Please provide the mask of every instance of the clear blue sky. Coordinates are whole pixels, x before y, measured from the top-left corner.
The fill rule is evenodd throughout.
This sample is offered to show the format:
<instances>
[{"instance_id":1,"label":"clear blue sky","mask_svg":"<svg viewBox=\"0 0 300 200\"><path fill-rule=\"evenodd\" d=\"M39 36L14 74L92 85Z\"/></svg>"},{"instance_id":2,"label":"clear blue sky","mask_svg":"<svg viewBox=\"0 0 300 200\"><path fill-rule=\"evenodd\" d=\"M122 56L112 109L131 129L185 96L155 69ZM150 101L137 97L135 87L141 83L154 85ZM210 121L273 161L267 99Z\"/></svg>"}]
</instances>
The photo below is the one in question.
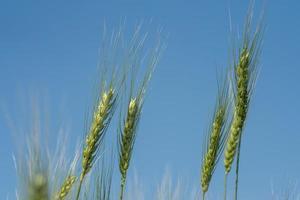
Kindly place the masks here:
<instances>
[{"instance_id":1,"label":"clear blue sky","mask_svg":"<svg viewBox=\"0 0 300 200\"><path fill-rule=\"evenodd\" d=\"M92 85L98 59L98 50L104 20L110 26L117 25L120 19L125 17L129 31L137 21L152 19L154 24L163 26L169 35L167 49L154 75L145 105L134 156L133 164L144 184L153 187L162 175L166 166L170 168L173 175L182 177L194 185L199 184L199 172L201 153L202 137L208 123L210 114L213 109L216 90L216 67L225 67L228 63L229 35L229 9L231 13L233 28L241 30L249 1L228 0L222 1L162 1L158 0L146 1L29 1L1 0L0 5L0 106L18 118L19 108L28 107L27 102L19 98L28 91L41 91L46 94L47 106L51 112L50 124L59 124L61 119L70 122L71 132L74 138L81 137L88 100L92 92ZM300 142L299 111L300 85L298 81L300 76L300 61L299 57L300 47L300 2L295 0L284 1L274 0L266 2L266 20L267 28L264 40L261 70L250 111L241 154L240 198L244 200L263 200L271 198L271 182L284 187L287 180L300 180ZM0 198L4 199L8 195L12 198L15 186L15 173L12 158L13 140L4 116L5 112L1 112L0 125ZM219 167L213 180L212 191L222 194L223 168ZM255 12L260 11L261 1L256 1Z\"/></svg>"}]
</instances>

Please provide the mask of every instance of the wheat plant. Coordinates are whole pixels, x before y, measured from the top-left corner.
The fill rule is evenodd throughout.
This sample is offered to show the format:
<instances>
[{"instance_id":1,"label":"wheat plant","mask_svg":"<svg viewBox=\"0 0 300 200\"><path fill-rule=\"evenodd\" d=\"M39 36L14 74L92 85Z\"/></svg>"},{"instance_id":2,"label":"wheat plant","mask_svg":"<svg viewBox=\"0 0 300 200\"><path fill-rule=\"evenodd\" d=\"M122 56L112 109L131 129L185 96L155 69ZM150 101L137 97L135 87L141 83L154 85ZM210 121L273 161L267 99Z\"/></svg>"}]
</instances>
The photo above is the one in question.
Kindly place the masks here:
<instances>
[{"instance_id":1,"label":"wheat plant","mask_svg":"<svg viewBox=\"0 0 300 200\"><path fill-rule=\"evenodd\" d=\"M201 176L201 184L203 196L203 199L205 199L205 195L208 190L210 182L216 167L221 154L222 154L224 145L227 137L226 123L229 117L229 111L228 111L230 100L228 94L228 87L225 80L220 87L218 91L217 101L216 105L211 124L210 125L209 130L206 136L206 140L204 140L204 147L202 159Z\"/></svg>"},{"instance_id":2,"label":"wheat plant","mask_svg":"<svg viewBox=\"0 0 300 200\"><path fill-rule=\"evenodd\" d=\"M254 88L257 76L258 70L258 64L259 58L261 51L261 44L262 34L263 28L261 22L258 26L252 35L252 9L248 15L246 20L244 32L241 46L238 49L238 53L237 58L234 58L232 82L232 86L234 95L234 99L233 118L230 127L229 134L227 142L224 156L225 176L225 200L226 198L226 184L228 175L231 170L234 159L236 158L237 162L236 171L236 178L235 195L234 199L237 199L238 175L239 166L240 150L242 137L242 133L244 129L248 111L251 98Z\"/></svg>"},{"instance_id":3,"label":"wheat plant","mask_svg":"<svg viewBox=\"0 0 300 200\"><path fill-rule=\"evenodd\" d=\"M101 94L101 97L95 111L94 112L92 124L91 124L89 133L86 138L85 146L83 150L82 157L82 171L80 177L80 182L78 191L76 199L79 199L81 188L84 179L87 174L91 169L97 155L98 149L102 142L106 131L111 119L113 114L116 101L116 95L113 83L111 83L108 89L103 91Z\"/></svg>"},{"instance_id":4,"label":"wheat plant","mask_svg":"<svg viewBox=\"0 0 300 200\"><path fill-rule=\"evenodd\" d=\"M134 99L131 99L128 106L128 110L126 120L123 131L121 134L119 143L120 143L119 167L121 175L121 185L120 200L124 199L123 198L125 187L127 172L130 162L133 150L135 140L136 136L136 130L140 116L140 113L141 109L140 104L136 98L132 98Z\"/></svg>"},{"instance_id":5,"label":"wheat plant","mask_svg":"<svg viewBox=\"0 0 300 200\"><path fill-rule=\"evenodd\" d=\"M153 50L153 52L149 55L149 59L146 64L147 68L143 78L140 85L136 86L137 82L137 73L142 62L141 57L135 60L135 64L132 69L130 84L130 89L129 93L128 102L126 106L126 116L120 119L119 136L118 142L119 152L119 170L121 175L120 192L120 200L124 199L124 194L126 182L127 174L133 152L135 142L137 134L137 130L139 123L144 102L144 96L149 82L151 78L153 72L157 64L161 53L162 47L158 40L157 46Z\"/></svg>"}]
</instances>

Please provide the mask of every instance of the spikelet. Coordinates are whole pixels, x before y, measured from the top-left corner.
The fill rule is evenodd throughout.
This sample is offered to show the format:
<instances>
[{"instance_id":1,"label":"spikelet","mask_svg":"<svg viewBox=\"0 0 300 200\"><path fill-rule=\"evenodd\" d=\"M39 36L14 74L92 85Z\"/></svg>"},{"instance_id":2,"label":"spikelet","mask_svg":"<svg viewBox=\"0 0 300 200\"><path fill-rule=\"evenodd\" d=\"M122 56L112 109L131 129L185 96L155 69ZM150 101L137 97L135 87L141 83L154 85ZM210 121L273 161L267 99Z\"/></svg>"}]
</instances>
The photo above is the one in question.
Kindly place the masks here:
<instances>
[{"instance_id":1,"label":"spikelet","mask_svg":"<svg viewBox=\"0 0 300 200\"><path fill-rule=\"evenodd\" d=\"M55 199L58 200L65 200L65 199L69 193L72 188L72 187L76 180L76 177L74 176L69 175L65 180L63 184L60 189L60 190L56 195Z\"/></svg>"},{"instance_id":2,"label":"spikelet","mask_svg":"<svg viewBox=\"0 0 300 200\"><path fill-rule=\"evenodd\" d=\"M90 129L88 136L87 134L86 143L83 152L82 168L82 172L80 178L81 181L90 170L91 168L97 152L99 144L102 142L106 129L109 124L111 117L112 113L112 109L114 105L115 101L115 93L113 88L111 88L107 91L104 91L102 94L101 99L95 112L94 111L93 120Z\"/></svg>"},{"instance_id":3,"label":"spikelet","mask_svg":"<svg viewBox=\"0 0 300 200\"><path fill-rule=\"evenodd\" d=\"M228 105L229 101L228 99L227 84L225 81L221 91L219 91L216 107L212 122L210 126L210 129L206 137L206 140L204 145L204 149L202 162L201 173L201 184L203 195L208 191L209 185L216 166L220 156L222 154L227 132L226 129L226 123L228 119Z\"/></svg>"}]
</instances>

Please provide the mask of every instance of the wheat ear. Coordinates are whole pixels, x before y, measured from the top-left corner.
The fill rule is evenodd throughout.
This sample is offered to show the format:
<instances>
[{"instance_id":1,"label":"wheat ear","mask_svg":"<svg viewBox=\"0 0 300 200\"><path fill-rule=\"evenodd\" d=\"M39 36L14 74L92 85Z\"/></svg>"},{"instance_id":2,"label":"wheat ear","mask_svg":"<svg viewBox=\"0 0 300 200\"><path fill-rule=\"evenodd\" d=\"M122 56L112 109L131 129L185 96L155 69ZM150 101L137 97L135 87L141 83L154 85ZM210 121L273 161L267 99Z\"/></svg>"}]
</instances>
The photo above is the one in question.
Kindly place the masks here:
<instances>
[{"instance_id":1,"label":"wheat ear","mask_svg":"<svg viewBox=\"0 0 300 200\"><path fill-rule=\"evenodd\" d=\"M137 129L139 122L144 101L144 97L149 81L161 55L161 53L164 47L159 39L156 46L152 50L150 54L145 56L141 48L144 44L145 37L142 37L141 41L138 44L139 48L134 48L135 50L133 56L131 71L131 77L130 84L131 84L128 103L126 109L126 115L125 119L120 119L119 135L118 139L119 157L119 170L121 175L120 194L119 198L122 200L124 196L127 174L130 163L137 134ZM137 89L134 86L137 81L137 73L140 67L144 65L146 62L146 71L140 84Z\"/></svg>"},{"instance_id":2,"label":"wheat ear","mask_svg":"<svg viewBox=\"0 0 300 200\"><path fill-rule=\"evenodd\" d=\"M229 101L228 96L227 84L228 83L224 82L221 90L219 89L216 107L213 117L212 123L211 123L209 131L207 134L205 142L203 146L204 146L201 171L201 184L203 195L203 200L205 197L205 195L208 190L210 182L218 161L220 156L223 151L227 133L226 128L226 123L228 119L228 105Z\"/></svg>"},{"instance_id":3,"label":"wheat ear","mask_svg":"<svg viewBox=\"0 0 300 200\"><path fill-rule=\"evenodd\" d=\"M251 98L255 84L257 76L258 68L258 62L261 51L261 44L262 34L263 28L261 22L252 38L251 29L252 13L250 12L247 17L244 34L243 42L242 46L239 51L238 56L238 61L234 65L234 69L233 90L235 98L235 104L233 113L233 117L231 125L228 139L225 152L224 164L225 168L225 176L227 176L231 169L234 160L237 153L237 172L235 199L237 198L236 196L237 192L239 155L242 135L242 132L244 128Z\"/></svg>"},{"instance_id":4,"label":"wheat ear","mask_svg":"<svg viewBox=\"0 0 300 200\"><path fill-rule=\"evenodd\" d=\"M89 132L86 138L86 142L83 151L82 167L82 171L80 177L80 181L76 199L79 199L80 192L82 183L85 177L92 167L93 163L94 163L98 148L102 141L103 141L104 135L109 124L112 116L116 99L115 91L112 86L109 89L102 92L101 98L96 109L94 113L93 118Z\"/></svg>"},{"instance_id":5,"label":"wheat ear","mask_svg":"<svg viewBox=\"0 0 300 200\"><path fill-rule=\"evenodd\" d=\"M240 138L246 119L249 105L255 84L257 76L258 68L258 61L261 51L261 43L263 28L260 23L252 38L251 35L251 23L252 17L250 13L246 22L243 41L242 47L239 52L238 57L238 61L234 65L234 69L233 90L235 98L235 103L232 123L230 129L229 137L227 143L224 162L226 174L230 172Z\"/></svg>"},{"instance_id":6,"label":"wheat ear","mask_svg":"<svg viewBox=\"0 0 300 200\"><path fill-rule=\"evenodd\" d=\"M65 200L65 199L69 193L72 188L72 187L76 180L76 177L71 175L69 175L65 180L61 187L60 188L59 192L56 195L55 199L58 200Z\"/></svg>"},{"instance_id":7,"label":"wheat ear","mask_svg":"<svg viewBox=\"0 0 300 200\"><path fill-rule=\"evenodd\" d=\"M50 182L49 158L47 153L48 149L46 144L41 141L41 135L43 124L41 121L42 118L40 114L38 102L35 98L32 102L33 107L31 111L32 117L32 125L28 133L22 134L18 135L19 140L15 142L17 142L17 157L13 156L15 164L17 175L18 187L16 191L16 199L29 200L50 200L50 196L52 185L49 184ZM21 138L24 134L25 138Z\"/></svg>"},{"instance_id":8,"label":"wheat ear","mask_svg":"<svg viewBox=\"0 0 300 200\"><path fill-rule=\"evenodd\" d=\"M236 71L237 83L238 83L237 88L237 93L236 102L233 119L230 130L229 140L228 138L225 154L225 158L224 162L225 166L225 171L227 174L230 172L231 168L236 152L242 130L246 117L246 115L248 107L248 80L249 74L248 76L249 58L249 53L247 49L243 49L243 50L240 57L240 62L236 68L235 67Z\"/></svg>"},{"instance_id":9,"label":"wheat ear","mask_svg":"<svg viewBox=\"0 0 300 200\"><path fill-rule=\"evenodd\" d=\"M127 172L130 162L132 154L136 136L136 130L138 123L140 117L141 105L138 99L136 98L132 98L129 103L128 108L127 115L124 126L123 131L120 137L121 137L119 141L120 150L119 157L119 168L121 175L121 185L120 200L122 200L124 192L126 180Z\"/></svg>"},{"instance_id":10,"label":"wheat ear","mask_svg":"<svg viewBox=\"0 0 300 200\"><path fill-rule=\"evenodd\" d=\"M84 150L83 149L82 172L80 178L82 180L86 174L90 171L91 168L98 149L99 144L102 142L105 132L106 129L111 117L111 112L115 102L115 99L114 95L115 93L113 88L111 88L107 91L103 91L100 102L98 106L98 107L94 113L93 120L91 125L90 132L87 136L86 140L86 144Z\"/></svg>"},{"instance_id":11,"label":"wheat ear","mask_svg":"<svg viewBox=\"0 0 300 200\"><path fill-rule=\"evenodd\" d=\"M38 173L34 175L33 174L32 180L30 180L29 184L28 199L33 200L49 200L49 188L47 176L44 176L46 175L42 173Z\"/></svg>"}]
</instances>

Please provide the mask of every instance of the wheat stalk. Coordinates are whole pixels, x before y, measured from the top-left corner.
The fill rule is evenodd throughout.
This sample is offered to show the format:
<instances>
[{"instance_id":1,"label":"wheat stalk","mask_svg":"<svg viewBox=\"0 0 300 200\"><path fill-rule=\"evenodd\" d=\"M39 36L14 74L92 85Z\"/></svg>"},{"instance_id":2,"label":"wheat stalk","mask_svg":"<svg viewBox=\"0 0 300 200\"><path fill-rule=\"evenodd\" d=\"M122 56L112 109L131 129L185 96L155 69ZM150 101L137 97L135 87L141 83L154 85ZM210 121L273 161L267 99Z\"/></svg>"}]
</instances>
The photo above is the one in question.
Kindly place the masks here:
<instances>
[{"instance_id":1,"label":"wheat stalk","mask_svg":"<svg viewBox=\"0 0 300 200\"><path fill-rule=\"evenodd\" d=\"M224 82L221 90L219 90L218 95L216 107L211 125L204 144L204 149L202 162L201 173L201 184L203 195L203 200L205 197L205 195L208 190L210 182L218 161L223 149L226 138L227 131L225 130L226 122L228 119L228 105L229 101L228 96L227 84L228 83Z\"/></svg>"}]
</instances>

